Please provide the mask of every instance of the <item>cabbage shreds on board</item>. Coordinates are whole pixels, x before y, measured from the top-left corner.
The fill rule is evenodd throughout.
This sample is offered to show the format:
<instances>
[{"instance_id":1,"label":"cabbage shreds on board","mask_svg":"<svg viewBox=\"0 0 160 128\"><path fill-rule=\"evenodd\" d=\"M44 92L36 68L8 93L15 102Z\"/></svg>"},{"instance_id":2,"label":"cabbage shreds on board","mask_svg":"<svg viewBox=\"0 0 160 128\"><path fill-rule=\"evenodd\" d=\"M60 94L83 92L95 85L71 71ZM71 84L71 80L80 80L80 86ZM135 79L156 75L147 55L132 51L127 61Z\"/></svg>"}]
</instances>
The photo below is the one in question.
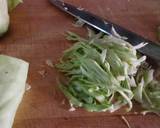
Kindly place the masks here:
<instances>
[{"instance_id":1,"label":"cabbage shreds on board","mask_svg":"<svg viewBox=\"0 0 160 128\"><path fill-rule=\"evenodd\" d=\"M146 58L145 56L137 57L136 49L144 45L145 44L141 44L141 46L132 46L127 42L121 39L116 38L112 36L106 36L101 33L95 34L91 31L89 31L89 38L85 39L80 37L74 33L68 32L69 36L66 38L75 42L75 43L72 47L65 51L60 63L55 66L62 72L64 72L67 78L67 82L60 85L60 88L64 94L68 99L71 105L78 107L82 107L89 111L108 111L113 112L125 105L129 104L128 105L127 111L130 111L132 108L132 100L134 96L132 89L136 90L141 82L137 84L135 76L140 65L144 62Z\"/></svg>"}]
</instances>

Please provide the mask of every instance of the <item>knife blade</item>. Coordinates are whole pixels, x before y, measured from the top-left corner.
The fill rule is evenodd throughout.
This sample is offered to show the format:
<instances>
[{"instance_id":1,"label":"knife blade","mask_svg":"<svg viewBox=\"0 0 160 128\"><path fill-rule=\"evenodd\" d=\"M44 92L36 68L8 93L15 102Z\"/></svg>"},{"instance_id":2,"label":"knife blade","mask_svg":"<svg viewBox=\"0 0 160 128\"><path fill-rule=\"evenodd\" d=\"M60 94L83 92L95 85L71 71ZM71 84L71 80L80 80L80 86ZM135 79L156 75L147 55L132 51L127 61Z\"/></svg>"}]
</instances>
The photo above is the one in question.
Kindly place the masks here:
<instances>
[{"instance_id":1,"label":"knife blade","mask_svg":"<svg viewBox=\"0 0 160 128\"><path fill-rule=\"evenodd\" d=\"M126 38L125 40L134 46L139 44L143 42L145 43L149 43L146 46L139 49L137 50L141 53L148 56L149 57L159 62L160 62L160 45L154 42L139 35L120 26L116 24L111 22L112 21L104 20L104 19L97 16L81 8L76 7L70 4L60 0L50 0L51 3L63 11L69 14L85 23L90 26L108 35L113 35L113 28L121 37L125 37Z\"/></svg>"}]
</instances>

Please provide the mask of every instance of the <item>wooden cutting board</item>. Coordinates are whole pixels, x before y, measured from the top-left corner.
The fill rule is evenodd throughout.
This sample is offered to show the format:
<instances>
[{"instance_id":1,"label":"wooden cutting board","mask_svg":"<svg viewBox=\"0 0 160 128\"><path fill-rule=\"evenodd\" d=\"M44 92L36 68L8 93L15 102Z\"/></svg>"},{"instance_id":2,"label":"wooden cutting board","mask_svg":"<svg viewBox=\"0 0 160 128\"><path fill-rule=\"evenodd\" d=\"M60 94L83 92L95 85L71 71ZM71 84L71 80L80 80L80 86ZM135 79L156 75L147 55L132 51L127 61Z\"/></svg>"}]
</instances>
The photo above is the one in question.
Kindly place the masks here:
<instances>
[{"instance_id":1,"label":"wooden cutting board","mask_svg":"<svg viewBox=\"0 0 160 128\"><path fill-rule=\"evenodd\" d=\"M25 95L17 113L13 128L127 128L127 127L121 118L122 111L117 112L112 114L108 113L89 113L82 109L72 112L68 112L69 106L66 100L64 104L64 97L57 87L57 83L58 75L57 70L46 65L45 63L47 59L51 59L55 64L62 54L63 51L71 45L65 38L65 32L69 30L80 33L82 35L86 35L86 30L83 28L76 28L73 26L74 22L73 18L63 13L49 3L48 0L24 0L24 3L17 7L11 14L11 26L9 31L0 41L0 53L18 57L30 62L30 68L28 82L32 87ZM157 41L155 32L158 25L160 25L160 0L90 0L65 0L69 2L87 9L102 17L112 21L146 37L154 41ZM124 114L132 128L160 128L160 118L154 114L150 114L145 116L132 114L139 110L141 106L137 105L134 110L128 114ZM45 76L40 75L38 71L45 72Z\"/></svg>"}]
</instances>

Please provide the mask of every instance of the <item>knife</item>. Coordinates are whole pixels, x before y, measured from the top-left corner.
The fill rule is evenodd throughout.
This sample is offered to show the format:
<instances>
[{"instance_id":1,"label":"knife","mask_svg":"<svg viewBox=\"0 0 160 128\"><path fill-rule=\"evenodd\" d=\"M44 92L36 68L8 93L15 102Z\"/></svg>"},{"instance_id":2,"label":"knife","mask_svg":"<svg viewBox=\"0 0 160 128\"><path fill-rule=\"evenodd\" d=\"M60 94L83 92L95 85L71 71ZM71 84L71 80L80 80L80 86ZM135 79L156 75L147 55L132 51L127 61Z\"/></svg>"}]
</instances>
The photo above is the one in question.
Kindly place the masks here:
<instances>
[{"instance_id":1,"label":"knife","mask_svg":"<svg viewBox=\"0 0 160 128\"><path fill-rule=\"evenodd\" d=\"M50 0L51 3L63 11L69 14L85 23L90 26L108 35L113 35L113 27L115 32L116 31L121 37L125 37L126 38L125 40L134 46L143 43L148 43L146 46L139 49L137 50L141 53L148 56L149 57L159 62L160 62L160 45L155 43L150 40L143 37L120 26L116 24L111 22L112 21L105 20L87 11L82 8L79 8L72 5L63 1L59 0Z\"/></svg>"}]
</instances>

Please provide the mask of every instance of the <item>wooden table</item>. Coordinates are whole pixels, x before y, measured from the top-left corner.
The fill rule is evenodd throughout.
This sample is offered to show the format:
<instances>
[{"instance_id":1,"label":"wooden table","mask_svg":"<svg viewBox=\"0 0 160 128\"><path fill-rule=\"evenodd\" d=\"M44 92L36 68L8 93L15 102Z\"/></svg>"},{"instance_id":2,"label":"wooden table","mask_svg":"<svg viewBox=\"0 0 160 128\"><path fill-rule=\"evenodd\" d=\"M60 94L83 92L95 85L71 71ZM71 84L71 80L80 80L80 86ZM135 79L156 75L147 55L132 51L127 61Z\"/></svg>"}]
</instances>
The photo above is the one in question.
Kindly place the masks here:
<instances>
[{"instance_id":1,"label":"wooden table","mask_svg":"<svg viewBox=\"0 0 160 128\"><path fill-rule=\"evenodd\" d=\"M86 30L82 28L75 28L73 18L63 13L49 3L48 0L24 0L24 3L14 10L11 15L11 26L9 32L0 41L0 53L9 55L24 59L30 62L30 69L28 78L28 82L32 87L25 95L17 113L13 128L127 128L120 116L123 112L120 111L112 114L108 113L89 113L82 109L72 112L68 111L69 107L68 103L63 104L64 97L57 87L56 79L58 78L57 70L47 66L44 62L48 59L52 59L55 64L62 54L63 50L71 45L65 38L65 32L68 30L80 33L82 35L86 35ZM144 36L154 41L157 41L155 33L157 25L160 25L160 0L90 0L66 0L66 1L85 8L106 19L110 20ZM125 116L129 122L132 128L160 128L160 118L154 114L150 114L145 116L139 115L135 115L131 112ZM46 71L45 77L42 77L38 72L41 71ZM140 108L138 104L133 111L137 111Z\"/></svg>"}]
</instances>

